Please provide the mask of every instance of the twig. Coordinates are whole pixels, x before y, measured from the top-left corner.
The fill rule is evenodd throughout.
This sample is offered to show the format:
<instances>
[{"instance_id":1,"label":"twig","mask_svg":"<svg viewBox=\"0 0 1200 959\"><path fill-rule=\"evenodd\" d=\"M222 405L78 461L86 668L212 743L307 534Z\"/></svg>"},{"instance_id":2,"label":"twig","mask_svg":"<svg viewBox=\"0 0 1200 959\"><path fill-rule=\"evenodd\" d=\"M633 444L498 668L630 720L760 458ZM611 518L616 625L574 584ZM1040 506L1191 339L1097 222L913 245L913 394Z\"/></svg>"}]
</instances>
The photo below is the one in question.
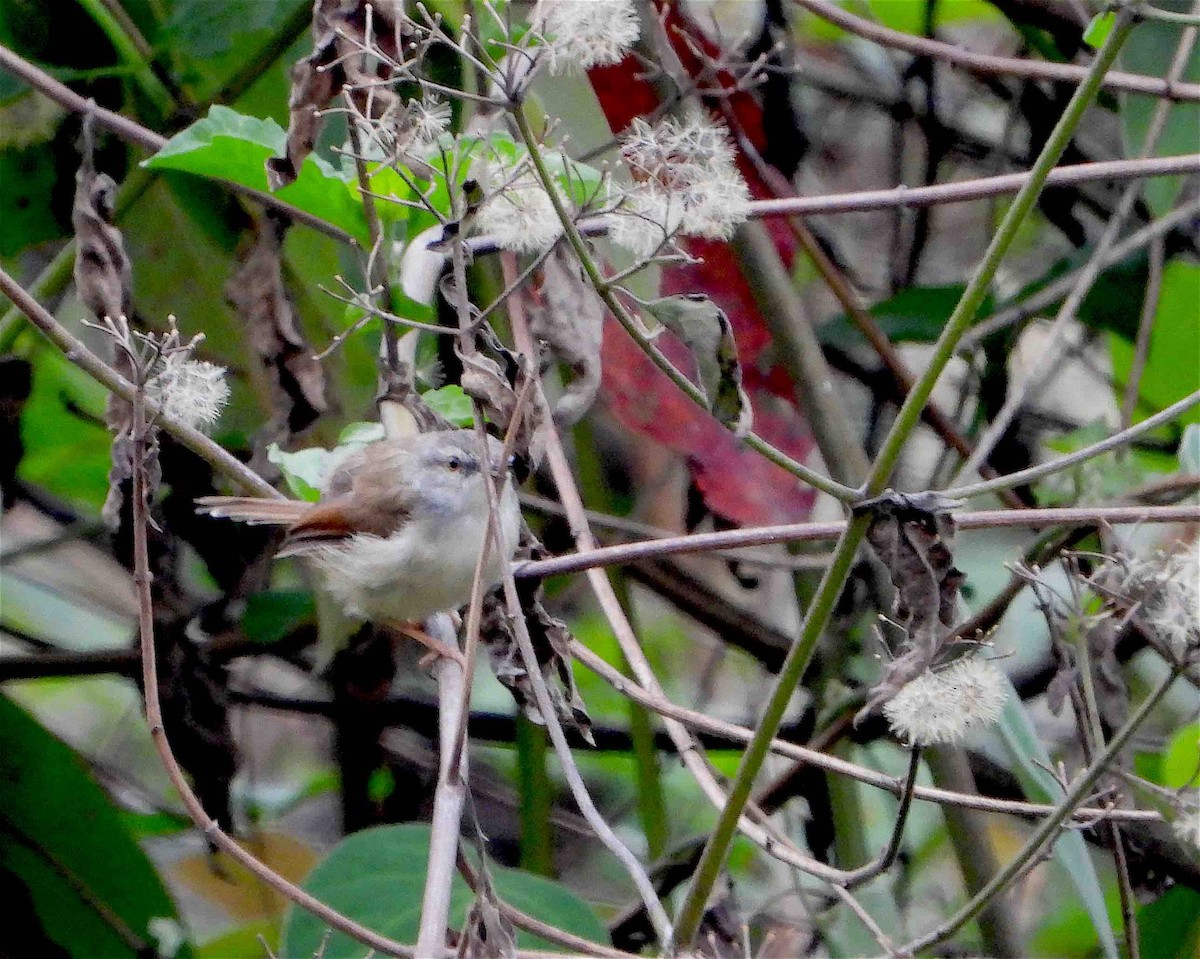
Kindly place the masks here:
<instances>
[{"instance_id":1,"label":"twig","mask_svg":"<svg viewBox=\"0 0 1200 959\"><path fill-rule=\"evenodd\" d=\"M1137 436L1170 422L1200 402L1199 390L1154 415L1126 429L1118 431L1105 439L1083 449L1036 466L1005 475L994 480L985 481L944 491L944 495L952 499L965 499L1028 483L1045 477L1124 445Z\"/></svg>"},{"instance_id":2,"label":"twig","mask_svg":"<svg viewBox=\"0 0 1200 959\"><path fill-rule=\"evenodd\" d=\"M969 52L942 42L894 30L853 14L827 0L792 0L796 5L853 34L884 46L943 61L981 75L1014 76L1079 84L1087 75L1087 68L1068 64L1027 60ZM1105 77L1102 84L1105 88L1152 95L1172 100L1200 101L1200 84L1173 84L1161 78L1113 71Z\"/></svg>"},{"instance_id":3,"label":"twig","mask_svg":"<svg viewBox=\"0 0 1200 959\"><path fill-rule=\"evenodd\" d=\"M960 352L968 353L977 348L986 338L1007 327L1025 321L1043 309L1061 300L1073 287L1079 275L1077 270L1049 283L1037 292L1012 305L1002 308L975 326L960 342ZM1145 246L1200 215L1200 198L1179 205L1177 209L1153 221L1111 248L1103 259L1103 266L1107 268L1121 262Z\"/></svg>"},{"instance_id":4,"label":"twig","mask_svg":"<svg viewBox=\"0 0 1200 959\"><path fill-rule=\"evenodd\" d=\"M1121 405L1119 422L1122 429L1131 426L1138 403L1141 381L1147 361L1161 293L1165 254L1165 241L1160 236L1151 241L1148 252L1148 273L1134 346L1134 353Z\"/></svg>"},{"instance_id":5,"label":"twig","mask_svg":"<svg viewBox=\"0 0 1200 959\"><path fill-rule=\"evenodd\" d=\"M643 867L607 823L595 805L577 768L547 688L522 612L514 578L508 569L503 581L508 611L538 707L560 763L563 774L580 810L606 847L621 861L637 889L661 943L672 942L671 924Z\"/></svg>"},{"instance_id":6,"label":"twig","mask_svg":"<svg viewBox=\"0 0 1200 959\"><path fill-rule=\"evenodd\" d=\"M434 667L438 691L439 772L434 798L428 868L426 872L419 927L415 951L418 957L435 956L444 950L453 880L459 845L460 826L467 793L467 752L454 750L457 723L461 706L469 697L462 666L450 657L440 657ZM435 639L450 645L458 644L455 633L446 614L440 614L425 623Z\"/></svg>"},{"instance_id":7,"label":"twig","mask_svg":"<svg viewBox=\"0 0 1200 959\"><path fill-rule=\"evenodd\" d=\"M96 123L110 130L122 139L155 153L165 146L167 139L126 117L98 106L82 97L5 46L0 45L0 68L21 79L70 112L93 115ZM307 212L282 201L268 193L228 181L221 181L229 189L250 198L264 206L278 210L292 219L342 242L352 242L350 235L343 230Z\"/></svg>"},{"instance_id":8,"label":"twig","mask_svg":"<svg viewBox=\"0 0 1200 959\"><path fill-rule=\"evenodd\" d=\"M844 534L848 524L844 521L824 523L801 523L690 534L596 548L585 552L520 563L515 566L515 575L520 578L566 574L599 567L624 564L666 555L688 554L741 547L833 540ZM1100 524L1121 525L1153 523L1200 522L1200 506L1185 504L1172 506L1112 506L1043 508L1023 510L988 510L954 514L959 530L1023 527L1079 526Z\"/></svg>"},{"instance_id":9,"label":"twig","mask_svg":"<svg viewBox=\"0 0 1200 959\"><path fill-rule=\"evenodd\" d=\"M0 289L71 362L91 376L111 392L133 404L137 394L135 386L121 376L64 327L4 271L0 268ZM169 432L186 447L244 490L265 497L278 498L282 495L246 466L204 434L192 427L178 422L164 415L155 404L147 400L145 406L156 414L156 422Z\"/></svg>"},{"instance_id":10,"label":"twig","mask_svg":"<svg viewBox=\"0 0 1200 959\"><path fill-rule=\"evenodd\" d=\"M886 956L893 957L897 955L893 943L874 919L856 898L844 886L834 883L832 887L836 895L849 907L868 930L881 948Z\"/></svg>"}]
</instances>

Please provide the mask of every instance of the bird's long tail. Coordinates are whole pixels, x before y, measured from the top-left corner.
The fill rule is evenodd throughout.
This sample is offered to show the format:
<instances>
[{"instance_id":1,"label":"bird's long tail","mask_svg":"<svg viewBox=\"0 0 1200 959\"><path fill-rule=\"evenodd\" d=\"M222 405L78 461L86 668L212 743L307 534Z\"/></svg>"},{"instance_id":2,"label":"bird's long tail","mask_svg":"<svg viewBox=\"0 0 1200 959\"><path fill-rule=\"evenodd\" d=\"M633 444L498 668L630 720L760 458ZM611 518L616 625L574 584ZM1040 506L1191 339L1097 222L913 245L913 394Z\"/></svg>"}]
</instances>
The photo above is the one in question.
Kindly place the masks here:
<instances>
[{"instance_id":1,"label":"bird's long tail","mask_svg":"<svg viewBox=\"0 0 1200 959\"><path fill-rule=\"evenodd\" d=\"M208 496L196 499L198 512L218 518L226 518L257 525L275 525L290 526L299 521L311 508L312 504L294 500L241 497Z\"/></svg>"}]
</instances>

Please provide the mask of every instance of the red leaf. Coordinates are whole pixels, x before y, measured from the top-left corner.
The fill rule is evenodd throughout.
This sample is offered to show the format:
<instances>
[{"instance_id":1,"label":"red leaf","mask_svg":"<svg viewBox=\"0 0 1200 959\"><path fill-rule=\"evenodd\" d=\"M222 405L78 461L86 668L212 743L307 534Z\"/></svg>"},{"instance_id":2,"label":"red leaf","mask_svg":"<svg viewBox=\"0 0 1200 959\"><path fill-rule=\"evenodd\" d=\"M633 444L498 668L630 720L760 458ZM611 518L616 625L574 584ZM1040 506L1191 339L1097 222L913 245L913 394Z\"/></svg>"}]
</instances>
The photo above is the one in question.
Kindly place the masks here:
<instances>
[{"instance_id":1,"label":"red leaf","mask_svg":"<svg viewBox=\"0 0 1200 959\"><path fill-rule=\"evenodd\" d=\"M604 374L601 396L616 419L625 427L650 438L686 457L697 485L711 511L742 525L762 525L802 521L810 514L816 492L800 483L796 478L736 440L731 433L672 384L614 320L606 323L601 354ZM803 461L814 449L811 435L796 409L771 395L761 374L750 368L744 371L754 411L755 432L794 458ZM657 342L678 367L687 371L692 366L686 350L665 332Z\"/></svg>"}]
</instances>

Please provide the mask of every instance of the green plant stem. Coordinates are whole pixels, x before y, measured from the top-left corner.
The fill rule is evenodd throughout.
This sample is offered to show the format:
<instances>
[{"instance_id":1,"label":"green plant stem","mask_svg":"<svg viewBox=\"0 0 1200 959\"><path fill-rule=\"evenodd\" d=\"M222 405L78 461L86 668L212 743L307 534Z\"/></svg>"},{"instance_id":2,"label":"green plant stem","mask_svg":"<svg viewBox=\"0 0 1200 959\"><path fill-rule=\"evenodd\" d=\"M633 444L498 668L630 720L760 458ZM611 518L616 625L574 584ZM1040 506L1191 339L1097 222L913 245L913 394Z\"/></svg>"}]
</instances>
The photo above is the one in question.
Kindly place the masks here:
<instances>
[{"instance_id":1,"label":"green plant stem","mask_svg":"<svg viewBox=\"0 0 1200 959\"><path fill-rule=\"evenodd\" d=\"M175 106L173 97L159 78L155 75L145 51L149 48L139 34L132 34L126 31L125 27L101 0L79 0L80 5L97 24L112 44L119 58L130 68L142 91L164 118L170 116Z\"/></svg>"},{"instance_id":2,"label":"green plant stem","mask_svg":"<svg viewBox=\"0 0 1200 959\"><path fill-rule=\"evenodd\" d=\"M978 894L998 873L1000 868L984 819L961 807L946 805L941 810L950 843L962 874L968 895ZM1019 936L1020 925L1014 913L1013 903L997 898L979 913L978 924L986 955L995 959L1018 959L1025 954ZM976 784L964 751L959 745L939 744L925 750L925 759L935 784L941 788L977 792Z\"/></svg>"},{"instance_id":3,"label":"green plant stem","mask_svg":"<svg viewBox=\"0 0 1200 959\"><path fill-rule=\"evenodd\" d=\"M511 104L511 111L537 176L551 200L563 226L565 235L598 294L616 319L658 368L693 401L706 409L708 403L703 391L688 379L658 348L613 292L610 283L602 274L564 203L540 152L537 139L522 104ZM858 491L811 470L751 432L745 439L746 444L804 482L844 502L853 502L858 496Z\"/></svg>"},{"instance_id":4,"label":"green plant stem","mask_svg":"<svg viewBox=\"0 0 1200 959\"><path fill-rule=\"evenodd\" d=\"M880 450L865 487L864 498L881 495L941 373L985 300L996 272L1053 167L1057 163L1100 88L1101 82L1133 28L1132 14L1122 8L1112 30L1040 154L1028 180L1007 211L980 264L940 336L928 366L906 398ZM702 855L676 922L676 947L689 947L695 936L709 898L723 865L740 816L794 691L807 666L842 591L871 518L867 513L854 513L837 545L802 625L800 635L786 657L755 734L742 758L727 801Z\"/></svg>"},{"instance_id":5,"label":"green plant stem","mask_svg":"<svg viewBox=\"0 0 1200 959\"><path fill-rule=\"evenodd\" d=\"M1146 697L1085 772L1076 778L1053 814L1041 822L1019 852L977 893L951 917L941 923L933 930L910 943L901 950L901 955L913 955L946 939L977 915L1021 873L1070 816L1075 807L1081 804L1110 765L1180 674L1181 670L1174 666Z\"/></svg>"},{"instance_id":6,"label":"green plant stem","mask_svg":"<svg viewBox=\"0 0 1200 959\"><path fill-rule=\"evenodd\" d=\"M546 767L547 743L545 730L522 715L517 717L515 742L518 768L520 865L522 869L549 877L554 876L553 843L550 827L552 789Z\"/></svg>"}]
</instances>

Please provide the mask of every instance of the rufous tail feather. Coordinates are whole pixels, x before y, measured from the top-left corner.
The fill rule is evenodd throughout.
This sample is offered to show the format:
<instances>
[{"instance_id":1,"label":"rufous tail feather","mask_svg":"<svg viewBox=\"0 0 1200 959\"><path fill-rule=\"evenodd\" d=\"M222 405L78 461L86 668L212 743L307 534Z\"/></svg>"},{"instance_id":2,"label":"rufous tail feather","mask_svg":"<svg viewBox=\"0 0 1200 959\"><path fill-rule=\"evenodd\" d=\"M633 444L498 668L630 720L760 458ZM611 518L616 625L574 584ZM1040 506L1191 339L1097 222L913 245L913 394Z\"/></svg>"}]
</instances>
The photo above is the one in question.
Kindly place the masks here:
<instances>
[{"instance_id":1,"label":"rufous tail feather","mask_svg":"<svg viewBox=\"0 0 1200 959\"><path fill-rule=\"evenodd\" d=\"M196 499L197 511L218 518L225 518L252 524L258 524L290 526L296 523L312 508L312 504L294 500L241 497L208 496Z\"/></svg>"}]
</instances>

